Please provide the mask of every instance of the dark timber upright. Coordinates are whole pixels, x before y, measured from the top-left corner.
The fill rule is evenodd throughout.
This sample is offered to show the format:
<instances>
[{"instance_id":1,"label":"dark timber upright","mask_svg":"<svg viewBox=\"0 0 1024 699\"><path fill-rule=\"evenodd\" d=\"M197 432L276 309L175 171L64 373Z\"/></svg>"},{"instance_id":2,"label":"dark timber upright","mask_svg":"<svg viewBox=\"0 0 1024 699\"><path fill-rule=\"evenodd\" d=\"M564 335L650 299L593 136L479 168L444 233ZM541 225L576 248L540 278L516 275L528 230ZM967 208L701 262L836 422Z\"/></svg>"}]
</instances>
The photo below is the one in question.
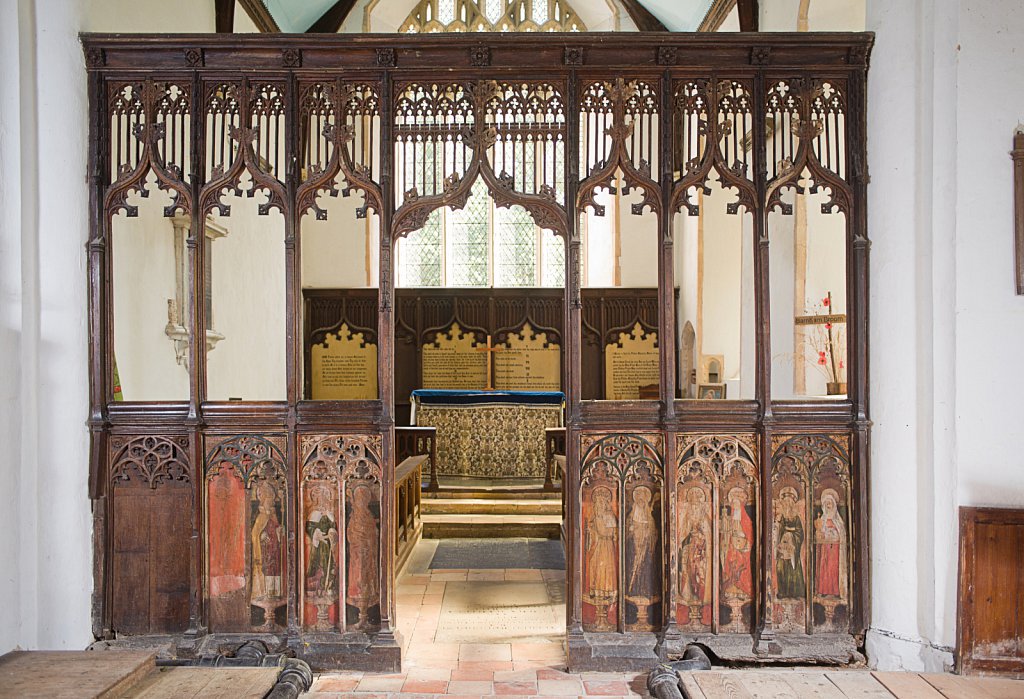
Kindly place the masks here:
<instances>
[{"instance_id":1,"label":"dark timber upright","mask_svg":"<svg viewBox=\"0 0 1024 699\"><path fill-rule=\"evenodd\" d=\"M566 441L567 634L571 668L649 667L651 658L675 653L696 639L721 656L768 662L807 660L844 662L856 657L869 619L868 462L868 237L866 227L866 78L871 34L638 34L217 36L83 35L90 99L90 207L89 272L91 495L94 506L94 634L105 639L172 634L177 653L188 655L243 636L263 635L286 643L318 667L398 668L400 661L394 602L396 491L395 398L396 308L392 254L395 240L420 227L434 208L464 205L473 182L482 177L497 205L519 205L566 241L566 282L562 298ZM287 293L287 399L284 403L207 401L204 343L190 343L190 399L180 402L114 402L111 222L151 173L175 197L171 210L192 217L187 252L191 336L205 329L202 222L247 172L284 218ZM705 183L713 167L752 216L757 350L754 400L676 401L672 216L693 206L686 192ZM587 401L581 368L585 337L578 214L619 172L660 221L658 324L662 336L660 401ZM772 400L768 211L788 213L781 193L799 188L803 170L831 194L830 207L847 216L848 396L840 400ZM379 401L304 401L302 296L298 245L302 220L338 176L363 194L382 229L376 335L379 351ZM279 496L285 533L283 606L217 626L222 606L210 584L210 484L229 470L255 502ZM716 587L706 620L680 600L679 492L700 482L718 505L738 492L753 515L749 600L723 598ZM776 504L785 500L786 482L802 499L807 527L828 501L845 520L841 593L815 579L832 564L808 542L806 593L798 605L780 604L776 576ZM308 592L303 503L319 487L331 487L352 505L343 526L359 532L379 526L379 542L346 558L340 599L322 600ZM565 157L561 191L495 167L496 144L529 137L576 157ZM424 138L459 142L458 177L429 182L393 155ZM630 527L637 511L656 523L655 550L638 565ZM601 536L614 544L615 580L594 578L588 563ZM192 123L190 142L175 141L162 126L172 112L179 123ZM790 128L789 151L768 152L767 143L779 122ZM729 555L717 539L709 544L717 582ZM283 159L265 156L271 127L284 139ZM593 116L610 139L589 140L580 122ZM532 109L545 125L532 136L520 115ZM722 129L749 122L742 147ZM218 114L233 121L231 130L205 128ZM312 142L330 156L316 162L308 156ZM368 119L377 125L368 138L354 126ZM136 593L143 587L158 592L144 605ZM700 129L699 139L683 138L688 123ZM823 157L842 148L841 166ZM143 520L160 533L134 531ZM134 145L114 158L114 143Z\"/></svg>"}]
</instances>

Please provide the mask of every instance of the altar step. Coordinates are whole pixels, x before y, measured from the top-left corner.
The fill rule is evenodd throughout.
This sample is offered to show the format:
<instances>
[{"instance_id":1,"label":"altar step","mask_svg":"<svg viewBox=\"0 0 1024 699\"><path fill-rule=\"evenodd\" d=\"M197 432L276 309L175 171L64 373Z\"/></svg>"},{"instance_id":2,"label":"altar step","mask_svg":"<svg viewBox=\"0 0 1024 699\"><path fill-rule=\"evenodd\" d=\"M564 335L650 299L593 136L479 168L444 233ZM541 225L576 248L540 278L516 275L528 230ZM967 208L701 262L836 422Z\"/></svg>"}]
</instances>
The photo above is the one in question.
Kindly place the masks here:
<instances>
[{"instance_id":1,"label":"altar step","mask_svg":"<svg viewBox=\"0 0 1024 699\"><path fill-rule=\"evenodd\" d=\"M421 517L423 524L423 537L428 538L539 538L558 539L561 535L562 515L538 514L425 514Z\"/></svg>"},{"instance_id":2,"label":"altar step","mask_svg":"<svg viewBox=\"0 0 1024 699\"><path fill-rule=\"evenodd\" d=\"M561 504L557 493L550 494L554 497L537 497L525 498L521 495L515 498L511 497L497 498L492 495L485 497L468 496L452 497L447 493L424 493L421 505L423 515L444 514L475 515L550 515L560 516L561 512Z\"/></svg>"}]
</instances>

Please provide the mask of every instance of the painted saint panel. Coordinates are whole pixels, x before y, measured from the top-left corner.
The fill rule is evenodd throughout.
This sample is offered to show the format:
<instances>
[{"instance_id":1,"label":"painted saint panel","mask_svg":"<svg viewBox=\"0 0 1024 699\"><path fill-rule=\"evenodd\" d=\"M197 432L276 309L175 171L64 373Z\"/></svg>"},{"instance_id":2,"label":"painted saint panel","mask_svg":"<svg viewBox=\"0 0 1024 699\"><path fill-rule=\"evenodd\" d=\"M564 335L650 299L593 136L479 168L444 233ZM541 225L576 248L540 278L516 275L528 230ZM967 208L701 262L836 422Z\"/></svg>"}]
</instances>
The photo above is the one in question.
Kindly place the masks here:
<instances>
[{"instance_id":1,"label":"painted saint panel","mask_svg":"<svg viewBox=\"0 0 1024 699\"><path fill-rule=\"evenodd\" d=\"M256 483L250 490L249 509L250 521L249 538L251 559L250 624L254 629L269 632L286 626L286 542L284 522L285 505L283 483L267 481Z\"/></svg>"},{"instance_id":2,"label":"painted saint panel","mask_svg":"<svg viewBox=\"0 0 1024 699\"><path fill-rule=\"evenodd\" d=\"M345 507L345 550L346 572L345 582L346 626L362 630L371 630L379 627L381 622L380 605L380 487L376 482L353 478L345 483L346 502Z\"/></svg>"},{"instance_id":3,"label":"painted saint panel","mask_svg":"<svg viewBox=\"0 0 1024 699\"><path fill-rule=\"evenodd\" d=\"M847 632L849 624L849 560L850 542L849 533L848 479L846 466L841 460L826 458L819 464L814 476L813 539L814 579L812 601L812 623L815 631L836 632Z\"/></svg>"},{"instance_id":4,"label":"painted saint panel","mask_svg":"<svg viewBox=\"0 0 1024 699\"><path fill-rule=\"evenodd\" d=\"M627 507L624 530L625 538L625 628L629 631L655 631L662 627L662 603L661 506L660 487L650 475L648 469L643 469L638 479L634 474L627 482L625 488Z\"/></svg>"},{"instance_id":5,"label":"painted saint panel","mask_svg":"<svg viewBox=\"0 0 1024 699\"><path fill-rule=\"evenodd\" d=\"M773 436L773 588L774 596L773 617L777 630L784 632L846 632L849 624L849 467L847 437L843 435Z\"/></svg>"},{"instance_id":6,"label":"painted saint panel","mask_svg":"<svg viewBox=\"0 0 1024 699\"><path fill-rule=\"evenodd\" d=\"M209 587L209 613L211 630L224 631L248 631L248 626L241 622L245 619L247 606L246 600L247 592L245 487L241 478L234 469L225 468L207 481L208 495Z\"/></svg>"},{"instance_id":7,"label":"painted saint panel","mask_svg":"<svg viewBox=\"0 0 1024 699\"><path fill-rule=\"evenodd\" d=\"M805 477L801 469L791 464L784 464L781 472L777 471L773 478L773 524L774 598L773 619L776 629L783 632L805 632L806 614L808 545L807 508Z\"/></svg>"},{"instance_id":8,"label":"painted saint panel","mask_svg":"<svg viewBox=\"0 0 1024 699\"><path fill-rule=\"evenodd\" d=\"M583 563L582 574L583 582L582 613L584 631L614 632L617 628L619 584L619 522L618 483L606 477L595 479L585 487L582 495L583 545Z\"/></svg>"},{"instance_id":9,"label":"painted saint panel","mask_svg":"<svg viewBox=\"0 0 1024 699\"><path fill-rule=\"evenodd\" d=\"M341 576L339 499L338 480L306 480L303 485L304 571L305 586L303 626L319 631L325 631L337 628L339 620L339 583Z\"/></svg>"},{"instance_id":10,"label":"painted saint panel","mask_svg":"<svg viewBox=\"0 0 1024 699\"><path fill-rule=\"evenodd\" d=\"M704 473L701 464L693 464L692 469L683 474L677 489L678 582L677 586L676 617L680 628L695 631L710 631L712 626L713 572L714 555L713 508L712 480L710 474Z\"/></svg>"},{"instance_id":11,"label":"painted saint panel","mask_svg":"<svg viewBox=\"0 0 1024 699\"><path fill-rule=\"evenodd\" d=\"M256 436L238 436L219 441L206 455L209 620L211 632L257 632L274 633L286 628L288 564L287 551L287 490L282 449L268 439Z\"/></svg>"},{"instance_id":12,"label":"painted saint panel","mask_svg":"<svg viewBox=\"0 0 1024 699\"><path fill-rule=\"evenodd\" d=\"M752 484L745 479L741 469L721 479L720 516L721 595L719 607L719 630L730 632L749 632L753 625L753 607L755 575L756 523L756 494Z\"/></svg>"}]
</instances>

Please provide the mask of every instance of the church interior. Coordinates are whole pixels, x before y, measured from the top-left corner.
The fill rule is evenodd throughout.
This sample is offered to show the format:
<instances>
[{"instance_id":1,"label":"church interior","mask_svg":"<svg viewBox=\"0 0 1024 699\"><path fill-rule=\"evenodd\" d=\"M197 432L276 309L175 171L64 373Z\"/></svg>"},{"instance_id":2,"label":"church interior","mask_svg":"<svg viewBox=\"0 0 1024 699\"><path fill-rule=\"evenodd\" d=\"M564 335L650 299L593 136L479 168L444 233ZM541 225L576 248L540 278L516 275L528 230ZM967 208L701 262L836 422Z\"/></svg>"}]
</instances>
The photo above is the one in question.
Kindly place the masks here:
<instances>
[{"instance_id":1,"label":"church interior","mask_svg":"<svg viewBox=\"0 0 1024 699\"><path fill-rule=\"evenodd\" d=\"M0 51L17 79L0 82L0 441L3 445L0 549L0 696L367 696L1024 697L1024 471L1020 457L1024 283L1024 22L1010 0L271 0L15 0L0 7Z\"/></svg>"}]
</instances>

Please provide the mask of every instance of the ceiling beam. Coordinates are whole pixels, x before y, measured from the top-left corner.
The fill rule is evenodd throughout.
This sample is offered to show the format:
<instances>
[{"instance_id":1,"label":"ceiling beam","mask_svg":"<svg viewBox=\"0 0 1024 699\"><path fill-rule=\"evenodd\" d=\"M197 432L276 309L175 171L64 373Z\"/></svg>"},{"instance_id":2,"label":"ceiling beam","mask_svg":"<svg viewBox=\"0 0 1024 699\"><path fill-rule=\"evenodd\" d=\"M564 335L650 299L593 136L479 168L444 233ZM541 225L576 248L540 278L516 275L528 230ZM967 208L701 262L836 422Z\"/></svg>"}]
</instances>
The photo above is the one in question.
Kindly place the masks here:
<instances>
[{"instance_id":1,"label":"ceiling beam","mask_svg":"<svg viewBox=\"0 0 1024 699\"><path fill-rule=\"evenodd\" d=\"M621 0L622 4L639 31L648 32L667 32L668 30L666 26L637 0Z\"/></svg>"},{"instance_id":2,"label":"ceiling beam","mask_svg":"<svg viewBox=\"0 0 1024 699\"><path fill-rule=\"evenodd\" d=\"M237 0L241 5L260 32L267 33L280 33L280 28L266 7L261 0Z\"/></svg>"},{"instance_id":3,"label":"ceiling beam","mask_svg":"<svg viewBox=\"0 0 1024 699\"><path fill-rule=\"evenodd\" d=\"M215 29L217 33L232 33L234 28L234 24L235 0L215 0Z\"/></svg>"},{"instance_id":4,"label":"ceiling beam","mask_svg":"<svg viewBox=\"0 0 1024 699\"><path fill-rule=\"evenodd\" d=\"M759 15L758 0L738 0L737 4L739 17L740 31L745 32L755 32L759 31Z\"/></svg>"},{"instance_id":5,"label":"ceiling beam","mask_svg":"<svg viewBox=\"0 0 1024 699\"><path fill-rule=\"evenodd\" d=\"M719 30L728 16L736 6L738 0L714 0L708 10L697 30L699 32L715 32Z\"/></svg>"},{"instance_id":6,"label":"ceiling beam","mask_svg":"<svg viewBox=\"0 0 1024 699\"><path fill-rule=\"evenodd\" d=\"M306 33L337 33L357 3L357 0L339 0L330 8L312 25L306 31Z\"/></svg>"}]
</instances>

